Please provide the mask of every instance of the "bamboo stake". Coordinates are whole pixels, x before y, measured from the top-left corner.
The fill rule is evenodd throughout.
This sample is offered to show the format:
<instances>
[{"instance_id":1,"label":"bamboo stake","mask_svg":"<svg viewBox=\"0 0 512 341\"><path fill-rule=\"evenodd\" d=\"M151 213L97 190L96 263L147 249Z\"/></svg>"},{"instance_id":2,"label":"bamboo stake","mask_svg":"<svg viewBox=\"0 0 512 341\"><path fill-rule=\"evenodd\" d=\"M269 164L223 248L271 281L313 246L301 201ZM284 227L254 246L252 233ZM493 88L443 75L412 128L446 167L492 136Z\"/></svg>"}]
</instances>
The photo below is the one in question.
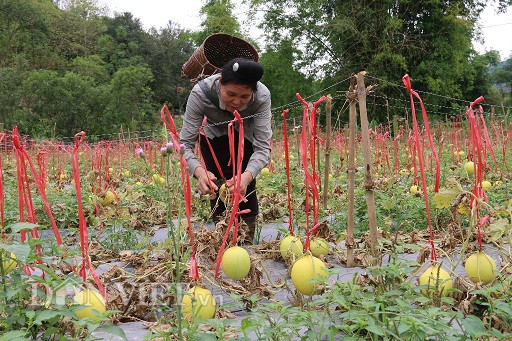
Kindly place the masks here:
<instances>
[{"instance_id":1,"label":"bamboo stake","mask_svg":"<svg viewBox=\"0 0 512 341\"><path fill-rule=\"evenodd\" d=\"M393 137L399 136L398 135L399 128L398 121L398 115L394 114L396 115L393 115Z\"/></svg>"},{"instance_id":2,"label":"bamboo stake","mask_svg":"<svg viewBox=\"0 0 512 341\"><path fill-rule=\"evenodd\" d=\"M508 115L506 115L506 114L503 102L501 102L501 106L502 112L504 119L505 127L509 128L508 127L508 121L509 123Z\"/></svg>"},{"instance_id":3,"label":"bamboo stake","mask_svg":"<svg viewBox=\"0 0 512 341\"><path fill-rule=\"evenodd\" d=\"M124 141L125 139L123 128L123 126L121 123L120 130L120 134L118 135L120 140Z\"/></svg>"},{"instance_id":4,"label":"bamboo stake","mask_svg":"<svg viewBox=\"0 0 512 341\"><path fill-rule=\"evenodd\" d=\"M295 121L295 117L294 119L294 132L296 137L297 153L297 158L299 161L299 165L300 163L301 158L300 151L300 133L298 133L298 129L295 128L297 127ZM302 127L302 129L306 129L306 127Z\"/></svg>"},{"instance_id":5,"label":"bamboo stake","mask_svg":"<svg viewBox=\"0 0 512 341\"><path fill-rule=\"evenodd\" d=\"M371 155L369 133L369 126L366 105L366 97L367 91L369 91L371 87L367 89L365 88L364 79L365 71L361 71L356 75L357 82L357 86L356 90L359 103L359 109L361 125L362 139L362 149L363 149L365 176L364 185L366 192L366 198L368 209L368 213L370 236L370 248L372 255L376 257L377 237L376 215L375 204L375 200L373 191L374 185L372 177L371 164Z\"/></svg>"},{"instance_id":6,"label":"bamboo stake","mask_svg":"<svg viewBox=\"0 0 512 341\"><path fill-rule=\"evenodd\" d=\"M332 96L327 94L326 109L326 129L325 160L324 178L323 199L323 207L325 211L327 209L328 191L328 187L330 168L330 155L331 143L330 145L331 137L331 120L332 100Z\"/></svg>"},{"instance_id":7,"label":"bamboo stake","mask_svg":"<svg viewBox=\"0 0 512 341\"><path fill-rule=\"evenodd\" d=\"M347 174L348 172L348 206L347 229L347 235L345 243L347 250L347 267L354 267L354 249L355 245L354 238L354 199L355 177L356 168L355 167L355 160L356 150L355 146L356 124L357 119L356 104L357 95L354 90L355 86L352 83L346 95L349 102L349 156ZM351 82L354 83L354 78L351 78Z\"/></svg>"},{"instance_id":8,"label":"bamboo stake","mask_svg":"<svg viewBox=\"0 0 512 341\"><path fill-rule=\"evenodd\" d=\"M390 108L388 99L386 97L385 101L386 99L386 108L387 116L388 128L390 124Z\"/></svg>"}]
</instances>

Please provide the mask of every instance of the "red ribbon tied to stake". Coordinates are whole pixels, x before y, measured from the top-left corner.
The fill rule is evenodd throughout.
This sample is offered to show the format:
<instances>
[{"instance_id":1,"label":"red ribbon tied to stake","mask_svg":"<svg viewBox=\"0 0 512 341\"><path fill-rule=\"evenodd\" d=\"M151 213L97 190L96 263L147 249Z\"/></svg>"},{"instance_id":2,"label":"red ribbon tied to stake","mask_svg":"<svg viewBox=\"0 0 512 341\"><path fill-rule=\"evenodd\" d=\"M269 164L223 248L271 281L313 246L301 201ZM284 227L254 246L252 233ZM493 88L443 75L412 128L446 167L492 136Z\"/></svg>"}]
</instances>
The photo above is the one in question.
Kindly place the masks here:
<instances>
[{"instance_id":1,"label":"red ribbon tied to stake","mask_svg":"<svg viewBox=\"0 0 512 341\"><path fill-rule=\"evenodd\" d=\"M82 255L82 264L79 273L85 283L86 281L86 268L88 268L90 273L103 297L106 298L106 291L90 260L89 253L89 249L88 230L85 218L83 214L82 198L81 194L80 179L78 157L78 151L81 143L84 141L86 135L84 131L75 134L74 139L75 145L72 154L72 165L77 199L79 222L80 239Z\"/></svg>"},{"instance_id":2,"label":"red ribbon tied to stake","mask_svg":"<svg viewBox=\"0 0 512 341\"><path fill-rule=\"evenodd\" d=\"M410 94L410 98L414 133L415 149L417 151L420 169L420 172L422 183L423 194L427 216L428 225L430 236L429 242L432 248L431 258L434 262L437 259L433 239L434 238L428 197L428 191L426 183L425 170L425 164L422 144L421 143L419 127L416 118L413 95L419 99L421 105L426 132L429 137L430 146L435 159L437 168L436 173L436 187L435 192L437 192L439 188L439 180L440 168L438 159L428 125L428 118L422 101L418 94L412 89L410 78L407 74L402 77L403 82Z\"/></svg>"},{"instance_id":3,"label":"red ribbon tied to stake","mask_svg":"<svg viewBox=\"0 0 512 341\"><path fill-rule=\"evenodd\" d=\"M170 135L173 142L173 148L179 157L180 162L181 178L182 185L184 190L185 208L187 220L187 226L190 242L191 251L189 268L190 266L189 276L196 281L199 279L193 233L191 221L192 210L191 205L191 185L190 178L188 174L186 161L184 156L181 152L181 147L178 132L177 134L176 126L167 105L164 105L161 110L161 119L171 133Z\"/></svg>"}]
</instances>

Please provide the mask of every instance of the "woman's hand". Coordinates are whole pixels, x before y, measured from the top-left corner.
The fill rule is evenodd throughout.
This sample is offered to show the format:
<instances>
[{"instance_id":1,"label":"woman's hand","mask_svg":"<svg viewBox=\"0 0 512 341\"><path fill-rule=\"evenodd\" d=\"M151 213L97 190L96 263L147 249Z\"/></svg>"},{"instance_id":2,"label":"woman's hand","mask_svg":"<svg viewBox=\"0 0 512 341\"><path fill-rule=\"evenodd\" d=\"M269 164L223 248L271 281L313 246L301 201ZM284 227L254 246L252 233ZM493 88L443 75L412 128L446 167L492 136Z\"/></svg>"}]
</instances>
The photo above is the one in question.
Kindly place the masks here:
<instances>
[{"instance_id":1,"label":"woman's hand","mask_svg":"<svg viewBox=\"0 0 512 341\"><path fill-rule=\"evenodd\" d=\"M210 171L206 171L203 167L200 166L195 169L194 174L197 180L197 191L202 195L213 194L219 189L213 181L217 180L216 176Z\"/></svg>"},{"instance_id":2,"label":"woman's hand","mask_svg":"<svg viewBox=\"0 0 512 341\"><path fill-rule=\"evenodd\" d=\"M253 179L252 173L248 172L250 171L245 171L245 172L241 174L240 190L240 194L245 197L247 193L247 188ZM227 180L226 184L228 193L232 195L234 188L233 184L234 180L232 177L231 179Z\"/></svg>"},{"instance_id":3,"label":"woman's hand","mask_svg":"<svg viewBox=\"0 0 512 341\"><path fill-rule=\"evenodd\" d=\"M241 178L240 191L241 195L245 197L246 195L248 185L250 184L253 179L253 178L252 174L248 171L244 171L246 172L242 173Z\"/></svg>"}]
</instances>

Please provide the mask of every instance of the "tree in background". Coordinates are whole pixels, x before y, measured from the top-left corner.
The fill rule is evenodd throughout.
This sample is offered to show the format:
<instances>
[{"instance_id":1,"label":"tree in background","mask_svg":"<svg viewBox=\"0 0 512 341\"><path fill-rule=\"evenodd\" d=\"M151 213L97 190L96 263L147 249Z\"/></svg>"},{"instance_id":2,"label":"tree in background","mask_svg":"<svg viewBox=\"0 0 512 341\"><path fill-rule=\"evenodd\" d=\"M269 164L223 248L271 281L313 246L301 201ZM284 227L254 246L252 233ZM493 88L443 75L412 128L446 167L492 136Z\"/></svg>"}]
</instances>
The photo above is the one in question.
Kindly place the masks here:
<instances>
[{"instance_id":1,"label":"tree in background","mask_svg":"<svg viewBox=\"0 0 512 341\"><path fill-rule=\"evenodd\" d=\"M35 70L28 74L22 85L21 97L23 101L23 111L21 116L15 118L15 123L24 128L24 132L36 137L48 137L52 136L69 137L82 130L87 131L96 131L101 128L101 122L97 122L98 113L103 111L105 100L104 93L101 88L96 87L90 79L82 77L72 72L68 72L61 76L58 72L51 70Z\"/></svg>"},{"instance_id":2,"label":"tree in background","mask_svg":"<svg viewBox=\"0 0 512 341\"><path fill-rule=\"evenodd\" d=\"M488 72L499 65L499 53L496 51L491 51L481 55L473 55L470 59L470 64L473 72L467 75L468 78L472 78L467 83L474 85L470 88L466 89L469 98L473 98L476 99L480 94L487 93L486 97L486 102L493 103L498 103L501 101L501 97L498 91L492 86L496 79Z\"/></svg>"},{"instance_id":3,"label":"tree in background","mask_svg":"<svg viewBox=\"0 0 512 341\"><path fill-rule=\"evenodd\" d=\"M3 124L3 128L9 129L18 123L18 118L22 117L23 110L23 106L26 102L22 100L21 91L23 82L26 76L26 72L15 68L0 68L0 124Z\"/></svg>"},{"instance_id":4,"label":"tree in background","mask_svg":"<svg viewBox=\"0 0 512 341\"><path fill-rule=\"evenodd\" d=\"M16 67L20 69L32 69L43 67L46 63L46 57L48 50L48 44L50 32L48 24L45 19L45 13L53 10L51 4L30 0L5 0L0 2L0 67Z\"/></svg>"},{"instance_id":5,"label":"tree in background","mask_svg":"<svg viewBox=\"0 0 512 341\"><path fill-rule=\"evenodd\" d=\"M67 61L69 61L80 56L87 56L90 54L95 53L97 40L105 32L106 27L101 18L106 14L106 9L99 6L97 0L67 0L59 2L58 9L46 15L46 20L50 28L52 38L51 43L52 50Z\"/></svg>"},{"instance_id":6,"label":"tree in background","mask_svg":"<svg viewBox=\"0 0 512 341\"><path fill-rule=\"evenodd\" d=\"M487 72L479 66L477 70L471 61L476 54L471 45L475 20L486 5L488 1L447 1L398 1L392 0L376 1L304 0L252 0L252 8L266 13L262 25L268 41L274 42L291 38L296 47L301 49L304 64L312 67L303 71L325 75L326 83L332 84L362 70L366 70L369 76L377 77L368 81L380 83L372 102L383 108L372 113L375 118L384 120L386 113L386 105L404 106L393 99L404 94L399 80L405 73L409 73L417 90L446 94L450 97L472 99L472 90L480 86L473 83ZM425 98L427 103L455 109L467 104L440 97ZM481 95L485 95L491 90L488 86Z\"/></svg>"},{"instance_id":7,"label":"tree in background","mask_svg":"<svg viewBox=\"0 0 512 341\"><path fill-rule=\"evenodd\" d=\"M507 106L512 106L512 58L511 58L501 63L493 70L492 75L494 81L499 92L502 97L503 104Z\"/></svg>"},{"instance_id":8,"label":"tree in background","mask_svg":"<svg viewBox=\"0 0 512 341\"><path fill-rule=\"evenodd\" d=\"M119 128L143 130L158 129L158 111L165 102L177 113L182 112L192 84L181 75L181 67L208 35L221 32L231 34L250 41L239 23L231 0L207 0L201 11L204 17L200 32L188 32L170 22L165 29L144 31L139 20L130 13L121 13L108 18L97 0L0 0L0 122L7 130L17 123L21 132L40 137L70 137L82 129L89 135L111 133L116 134ZM272 107L281 109L291 103L292 115L296 91L308 96L327 88L335 97L335 113L344 99L332 85L342 82L353 73L363 69L369 72L368 83L378 83L379 87L369 98L371 119L383 121L390 106L404 113L408 110L403 103L404 92L399 79L406 72L411 75L416 89L446 95L433 97L428 94L424 96L430 114L450 114L481 94L497 102L510 103L510 92L491 87L495 79L507 89L512 85L510 67L497 66L489 77L488 70L496 61L495 54L478 55L471 47L471 39L475 33L474 20L488 2L482 0L472 1L401 1L279 0L252 0L253 9L263 9L265 14L263 26L267 40L266 51L260 50L260 59L265 68L264 83L272 90ZM499 4L505 6L512 2L501 0Z\"/></svg>"},{"instance_id":9,"label":"tree in background","mask_svg":"<svg viewBox=\"0 0 512 341\"><path fill-rule=\"evenodd\" d=\"M152 115L153 111L151 104L151 100L153 93L149 85L153 80L153 75L149 68L141 66L129 66L118 69L111 80L109 88L110 100L105 111L105 116L109 119L104 122L109 122L111 130L117 131L122 127L128 128L134 130L143 130L146 124L154 125L157 121L157 115Z\"/></svg>"},{"instance_id":10,"label":"tree in background","mask_svg":"<svg viewBox=\"0 0 512 341\"><path fill-rule=\"evenodd\" d=\"M191 34L170 23L166 29L145 31L138 20L130 13L115 14L113 18L105 16L106 10L100 7L97 0L2 0L0 4L0 107L0 121L7 130L18 124L20 131L39 137L70 137L82 129L90 134L117 133L120 127L139 130L158 129L158 113L163 103L167 103L178 111L184 105L190 84L181 74L181 67L193 51Z\"/></svg>"},{"instance_id":11,"label":"tree in background","mask_svg":"<svg viewBox=\"0 0 512 341\"><path fill-rule=\"evenodd\" d=\"M128 11L121 14L116 14L113 18L107 17L103 17L103 21L106 26L106 32L98 39L98 51L103 60L109 65L111 74L114 74L118 69L129 66L136 66L147 65L142 55L141 47L148 38L148 34L145 32L139 19L135 18Z\"/></svg>"},{"instance_id":12,"label":"tree in background","mask_svg":"<svg viewBox=\"0 0 512 341\"><path fill-rule=\"evenodd\" d=\"M267 46L267 50L261 56L260 61L264 68L264 73L262 81L270 90L272 98L273 107L280 106L297 101L295 94L296 92L303 93L311 93L312 82L304 74L297 70L299 67L295 61L300 59L301 51L296 48L291 40L283 40L273 45Z\"/></svg>"},{"instance_id":13,"label":"tree in background","mask_svg":"<svg viewBox=\"0 0 512 341\"><path fill-rule=\"evenodd\" d=\"M154 76L154 81L152 85L155 101L161 105L166 104L178 114L182 113L189 93L193 84L187 79L181 76L181 69L184 64L192 54L194 50L193 41L189 32L181 30L176 24L169 22L167 27L159 31L152 29L150 31L150 36L143 48L144 59L151 69Z\"/></svg>"},{"instance_id":14,"label":"tree in background","mask_svg":"<svg viewBox=\"0 0 512 341\"><path fill-rule=\"evenodd\" d=\"M107 83L109 81L110 77L107 67L107 63L98 55L94 54L85 57L79 56L70 61L69 65L69 69L74 72L82 76L90 79L95 84L99 85Z\"/></svg>"},{"instance_id":15,"label":"tree in background","mask_svg":"<svg viewBox=\"0 0 512 341\"><path fill-rule=\"evenodd\" d=\"M201 7L200 14L205 18L201 23L202 29L194 34L195 40L197 45L200 45L209 35L217 33L223 33L232 35L243 38L240 31L240 25L233 13L234 8L230 0L209 0Z\"/></svg>"}]
</instances>

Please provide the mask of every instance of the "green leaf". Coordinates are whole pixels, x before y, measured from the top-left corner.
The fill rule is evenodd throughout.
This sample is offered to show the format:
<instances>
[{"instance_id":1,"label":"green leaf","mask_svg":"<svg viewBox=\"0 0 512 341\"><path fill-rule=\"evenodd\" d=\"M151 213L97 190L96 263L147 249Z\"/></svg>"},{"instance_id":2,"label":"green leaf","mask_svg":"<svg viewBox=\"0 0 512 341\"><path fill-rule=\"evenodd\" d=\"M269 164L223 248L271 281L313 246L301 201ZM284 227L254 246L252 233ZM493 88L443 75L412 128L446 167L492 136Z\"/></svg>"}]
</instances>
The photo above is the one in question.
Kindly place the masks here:
<instances>
[{"instance_id":1,"label":"green leaf","mask_svg":"<svg viewBox=\"0 0 512 341\"><path fill-rule=\"evenodd\" d=\"M0 249L1 249L14 254L18 260L22 263L26 263L27 260L30 253L30 247L28 244L24 243L20 243L4 244L0 243Z\"/></svg>"},{"instance_id":2,"label":"green leaf","mask_svg":"<svg viewBox=\"0 0 512 341\"><path fill-rule=\"evenodd\" d=\"M473 315L468 315L462 321L465 328L466 334L467 335L473 335L477 333L480 333L485 331L485 327L482 321L477 317Z\"/></svg>"},{"instance_id":3,"label":"green leaf","mask_svg":"<svg viewBox=\"0 0 512 341\"><path fill-rule=\"evenodd\" d=\"M400 323L398 326L398 335L401 335L407 331L411 328L411 326L405 323Z\"/></svg>"},{"instance_id":4,"label":"green leaf","mask_svg":"<svg viewBox=\"0 0 512 341\"><path fill-rule=\"evenodd\" d=\"M12 287L10 286L7 288L6 295L7 300L10 300L15 296L20 293L21 289L18 287Z\"/></svg>"},{"instance_id":5,"label":"green leaf","mask_svg":"<svg viewBox=\"0 0 512 341\"><path fill-rule=\"evenodd\" d=\"M385 334L385 333L382 328L377 325L373 324L371 324L365 327L365 329L371 333L376 334L380 336L384 336Z\"/></svg>"},{"instance_id":6,"label":"green leaf","mask_svg":"<svg viewBox=\"0 0 512 341\"><path fill-rule=\"evenodd\" d=\"M196 336L196 340L201 341L215 341L217 340L217 336L211 333L207 333L200 335Z\"/></svg>"},{"instance_id":7,"label":"green leaf","mask_svg":"<svg viewBox=\"0 0 512 341\"><path fill-rule=\"evenodd\" d=\"M485 228L486 232L486 237L487 235L486 241L491 243L500 240L506 232L510 226L507 218L501 218L496 221L490 224Z\"/></svg>"},{"instance_id":8,"label":"green leaf","mask_svg":"<svg viewBox=\"0 0 512 341\"><path fill-rule=\"evenodd\" d=\"M34 322L34 324L39 325L41 325L43 321L46 321L51 319L57 316L61 316L61 312L49 310L43 310L38 313L36 318Z\"/></svg>"},{"instance_id":9,"label":"green leaf","mask_svg":"<svg viewBox=\"0 0 512 341\"><path fill-rule=\"evenodd\" d=\"M241 331L245 334L248 330L250 328L253 326L252 320L248 318L246 318L241 321Z\"/></svg>"},{"instance_id":10,"label":"green leaf","mask_svg":"<svg viewBox=\"0 0 512 341\"><path fill-rule=\"evenodd\" d=\"M33 319L35 315L35 311L31 310L29 310L25 312L25 317L26 315L28 319L31 320Z\"/></svg>"},{"instance_id":11,"label":"green leaf","mask_svg":"<svg viewBox=\"0 0 512 341\"><path fill-rule=\"evenodd\" d=\"M58 335L59 335L59 328L58 328L54 326L44 326L47 328L44 333L42 338L43 340L46 339L48 340L53 339L58 340L60 339L55 336Z\"/></svg>"},{"instance_id":12,"label":"green leaf","mask_svg":"<svg viewBox=\"0 0 512 341\"><path fill-rule=\"evenodd\" d=\"M127 338L124 332L120 327L113 325L105 325L107 326L103 326L101 329L109 333L120 337L124 339L125 340L127 340Z\"/></svg>"},{"instance_id":13,"label":"green leaf","mask_svg":"<svg viewBox=\"0 0 512 341\"><path fill-rule=\"evenodd\" d=\"M23 230L29 231L39 226L40 225L32 223L24 222L19 222L6 226L11 229L11 233L17 233Z\"/></svg>"},{"instance_id":14,"label":"green leaf","mask_svg":"<svg viewBox=\"0 0 512 341\"><path fill-rule=\"evenodd\" d=\"M414 301L419 304L424 304L430 302L431 300L430 298L423 296L419 296L415 298Z\"/></svg>"},{"instance_id":15,"label":"green leaf","mask_svg":"<svg viewBox=\"0 0 512 341\"><path fill-rule=\"evenodd\" d=\"M25 331L11 331L6 333L0 337L0 341L12 341L29 340Z\"/></svg>"},{"instance_id":16,"label":"green leaf","mask_svg":"<svg viewBox=\"0 0 512 341\"><path fill-rule=\"evenodd\" d=\"M440 188L439 192L435 194L434 193L433 199L436 204L436 208L440 209L445 208L449 208L455 199L461 192L460 188L454 187L449 187L451 188L442 187L444 188Z\"/></svg>"},{"instance_id":17,"label":"green leaf","mask_svg":"<svg viewBox=\"0 0 512 341\"><path fill-rule=\"evenodd\" d=\"M508 304L502 301L498 301L496 304L496 308L500 309L501 310L506 313L507 313L508 316L512 316L512 307Z\"/></svg>"}]
</instances>

